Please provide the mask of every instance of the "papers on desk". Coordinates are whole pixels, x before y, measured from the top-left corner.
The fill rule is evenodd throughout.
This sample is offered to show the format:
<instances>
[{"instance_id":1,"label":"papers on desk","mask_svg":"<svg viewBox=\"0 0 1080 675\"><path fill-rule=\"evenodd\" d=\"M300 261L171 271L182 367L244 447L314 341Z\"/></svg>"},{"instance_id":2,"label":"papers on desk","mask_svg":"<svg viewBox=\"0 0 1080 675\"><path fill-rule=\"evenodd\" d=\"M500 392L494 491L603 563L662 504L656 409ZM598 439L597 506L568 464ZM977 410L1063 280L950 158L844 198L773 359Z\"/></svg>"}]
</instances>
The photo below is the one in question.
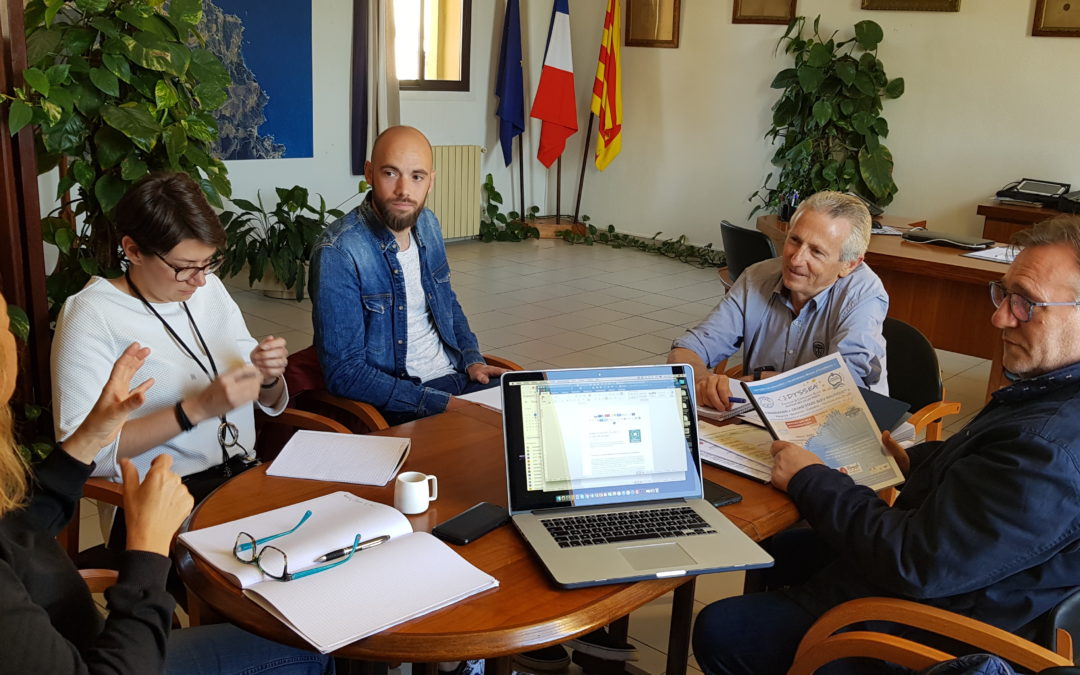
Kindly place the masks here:
<instances>
[{"instance_id":1,"label":"papers on desk","mask_svg":"<svg viewBox=\"0 0 1080 675\"><path fill-rule=\"evenodd\" d=\"M894 228L890 226L882 225L881 227L872 229L871 232L872 235L893 235L898 236L902 235L902 231L898 229Z\"/></svg>"},{"instance_id":2,"label":"papers on desk","mask_svg":"<svg viewBox=\"0 0 1080 675\"><path fill-rule=\"evenodd\" d=\"M475 403L496 411L502 413L502 401L501 386L496 386L490 388L459 396L457 398Z\"/></svg>"},{"instance_id":3,"label":"papers on desk","mask_svg":"<svg viewBox=\"0 0 1080 675\"><path fill-rule=\"evenodd\" d=\"M374 436L298 430L279 453L267 471L270 476L383 486L396 476L408 455L411 441L407 438Z\"/></svg>"},{"instance_id":4,"label":"papers on desk","mask_svg":"<svg viewBox=\"0 0 1080 675\"><path fill-rule=\"evenodd\" d=\"M759 427L743 424L720 426L703 424L699 426L699 451L702 461L749 477L765 483L770 480L773 461L770 450L773 439L769 432Z\"/></svg>"},{"instance_id":5,"label":"papers on desk","mask_svg":"<svg viewBox=\"0 0 1080 675\"><path fill-rule=\"evenodd\" d=\"M999 246L995 247L961 254L965 257L968 257L1002 263L1006 264L1010 264L1015 258L1017 251L1016 247L1008 246Z\"/></svg>"},{"instance_id":6,"label":"papers on desk","mask_svg":"<svg viewBox=\"0 0 1080 675\"><path fill-rule=\"evenodd\" d=\"M180 534L179 541L243 589L243 594L282 621L321 652L328 653L354 641L431 612L498 585L498 580L472 565L446 545L426 532L413 532L407 519L392 507L339 491L325 496L204 529ZM232 552L238 532L247 532L258 539L294 528L308 509L313 514L293 533L274 540L271 545L287 553L290 574L322 565L313 561L327 552L352 544L358 533L364 541L389 534L390 541L355 553L347 562L327 570L287 582L264 578L257 565L240 562Z\"/></svg>"}]
</instances>

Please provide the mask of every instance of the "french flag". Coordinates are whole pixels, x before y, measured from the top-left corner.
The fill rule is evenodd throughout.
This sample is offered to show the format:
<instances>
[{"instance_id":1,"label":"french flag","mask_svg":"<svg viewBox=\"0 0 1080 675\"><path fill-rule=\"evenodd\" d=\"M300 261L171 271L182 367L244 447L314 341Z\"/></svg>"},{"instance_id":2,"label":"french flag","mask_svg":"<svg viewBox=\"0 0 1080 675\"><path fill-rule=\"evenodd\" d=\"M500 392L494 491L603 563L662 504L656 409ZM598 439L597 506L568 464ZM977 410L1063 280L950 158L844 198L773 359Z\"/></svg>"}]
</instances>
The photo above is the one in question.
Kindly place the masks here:
<instances>
[{"instance_id":1,"label":"french flag","mask_svg":"<svg viewBox=\"0 0 1080 675\"><path fill-rule=\"evenodd\" d=\"M542 120L541 136L537 158L548 169L564 151L566 140L577 131L576 111L568 0L554 0L547 44L539 84L530 113L530 117Z\"/></svg>"}]
</instances>

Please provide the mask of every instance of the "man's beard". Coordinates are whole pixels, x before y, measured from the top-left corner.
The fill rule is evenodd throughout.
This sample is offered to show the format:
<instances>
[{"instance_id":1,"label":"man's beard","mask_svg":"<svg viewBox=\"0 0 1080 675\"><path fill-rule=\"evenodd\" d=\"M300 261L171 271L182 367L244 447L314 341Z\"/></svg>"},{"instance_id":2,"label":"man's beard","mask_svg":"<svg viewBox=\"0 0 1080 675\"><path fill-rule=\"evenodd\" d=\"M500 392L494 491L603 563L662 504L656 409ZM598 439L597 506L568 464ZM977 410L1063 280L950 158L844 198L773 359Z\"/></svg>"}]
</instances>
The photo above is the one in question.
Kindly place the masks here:
<instances>
[{"instance_id":1,"label":"man's beard","mask_svg":"<svg viewBox=\"0 0 1080 675\"><path fill-rule=\"evenodd\" d=\"M423 210L426 197L411 212L403 214L398 213L388 208L385 201L374 199L374 203L379 214L388 228L395 232L401 232L412 228L415 224Z\"/></svg>"}]
</instances>

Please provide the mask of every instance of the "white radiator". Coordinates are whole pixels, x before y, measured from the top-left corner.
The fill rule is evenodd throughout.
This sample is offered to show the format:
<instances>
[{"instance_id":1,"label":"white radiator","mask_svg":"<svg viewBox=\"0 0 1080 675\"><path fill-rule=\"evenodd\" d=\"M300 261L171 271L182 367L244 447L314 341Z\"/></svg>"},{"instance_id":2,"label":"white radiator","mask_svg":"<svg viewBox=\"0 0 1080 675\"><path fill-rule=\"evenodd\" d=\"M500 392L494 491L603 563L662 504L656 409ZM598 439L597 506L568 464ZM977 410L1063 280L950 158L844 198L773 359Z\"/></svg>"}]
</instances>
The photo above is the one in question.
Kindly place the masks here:
<instances>
[{"instance_id":1,"label":"white radiator","mask_svg":"<svg viewBox=\"0 0 1080 675\"><path fill-rule=\"evenodd\" d=\"M445 239L473 237L479 234L481 207L480 157L482 147L474 145L433 146L434 157L435 185L427 204L439 219Z\"/></svg>"}]
</instances>

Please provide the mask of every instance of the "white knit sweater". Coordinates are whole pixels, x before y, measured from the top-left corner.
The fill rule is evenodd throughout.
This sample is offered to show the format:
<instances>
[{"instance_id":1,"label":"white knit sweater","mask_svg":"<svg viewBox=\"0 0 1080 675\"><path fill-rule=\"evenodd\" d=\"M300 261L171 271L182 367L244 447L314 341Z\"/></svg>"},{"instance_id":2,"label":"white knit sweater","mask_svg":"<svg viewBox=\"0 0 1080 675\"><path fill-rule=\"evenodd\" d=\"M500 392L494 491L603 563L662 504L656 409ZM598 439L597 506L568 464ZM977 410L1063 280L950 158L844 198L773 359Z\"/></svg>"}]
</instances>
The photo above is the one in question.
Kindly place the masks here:
<instances>
[{"instance_id":1,"label":"white knit sweater","mask_svg":"<svg viewBox=\"0 0 1080 675\"><path fill-rule=\"evenodd\" d=\"M135 418L172 406L182 399L206 388L211 381L138 298L128 295L103 278L93 277L80 292L68 298L59 316L51 353L54 419L57 439L66 439L87 416L107 380L115 361L133 341L152 350L134 379L133 386L151 377L155 380L144 405L130 417ZM250 354L257 343L249 333L239 309L217 277L211 275L186 303L215 360L219 374L250 361ZM143 477L154 457L168 451L174 458L173 469L183 477L219 464L223 460L217 438L219 418L212 418L133 458L133 463ZM209 363L180 302L153 303L155 308L209 369ZM251 451L255 440L253 406L245 405L226 414L229 420L237 425L241 445ZM114 478L119 476L117 457L120 437L97 453L93 475ZM289 397L285 391L273 408L260 407L272 416L281 413ZM231 457L241 453L238 446L229 449Z\"/></svg>"}]
</instances>

